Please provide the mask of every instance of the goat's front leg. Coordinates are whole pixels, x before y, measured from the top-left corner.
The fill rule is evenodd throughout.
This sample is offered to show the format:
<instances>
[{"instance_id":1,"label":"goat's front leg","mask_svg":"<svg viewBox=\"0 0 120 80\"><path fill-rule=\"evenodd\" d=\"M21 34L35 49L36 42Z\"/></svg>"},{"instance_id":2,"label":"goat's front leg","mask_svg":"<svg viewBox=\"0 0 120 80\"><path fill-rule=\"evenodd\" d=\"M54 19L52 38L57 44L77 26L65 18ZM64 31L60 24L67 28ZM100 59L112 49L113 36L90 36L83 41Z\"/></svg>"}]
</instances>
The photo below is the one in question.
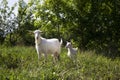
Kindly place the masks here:
<instances>
[{"instance_id":1,"label":"goat's front leg","mask_svg":"<svg viewBox=\"0 0 120 80\"><path fill-rule=\"evenodd\" d=\"M37 50L38 58L39 61L41 57L41 55L40 50Z\"/></svg>"},{"instance_id":2,"label":"goat's front leg","mask_svg":"<svg viewBox=\"0 0 120 80\"><path fill-rule=\"evenodd\" d=\"M38 53L38 59L39 61L41 57L41 53Z\"/></svg>"},{"instance_id":3,"label":"goat's front leg","mask_svg":"<svg viewBox=\"0 0 120 80\"><path fill-rule=\"evenodd\" d=\"M36 47L36 51L38 55L38 60L40 60L41 54L40 49L38 45L34 46Z\"/></svg>"},{"instance_id":4,"label":"goat's front leg","mask_svg":"<svg viewBox=\"0 0 120 80\"><path fill-rule=\"evenodd\" d=\"M38 60L40 60L41 56L41 53L39 52L37 52L38 56Z\"/></svg>"}]
</instances>

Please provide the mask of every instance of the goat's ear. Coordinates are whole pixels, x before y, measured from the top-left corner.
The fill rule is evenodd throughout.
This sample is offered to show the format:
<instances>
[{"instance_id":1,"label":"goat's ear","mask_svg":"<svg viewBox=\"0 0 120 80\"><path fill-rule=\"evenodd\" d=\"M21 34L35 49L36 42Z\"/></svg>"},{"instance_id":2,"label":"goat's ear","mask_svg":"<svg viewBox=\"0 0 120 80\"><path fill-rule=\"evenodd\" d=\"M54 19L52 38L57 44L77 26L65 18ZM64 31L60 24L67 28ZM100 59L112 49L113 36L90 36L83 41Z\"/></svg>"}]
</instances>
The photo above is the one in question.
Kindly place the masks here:
<instances>
[{"instance_id":1,"label":"goat's ear","mask_svg":"<svg viewBox=\"0 0 120 80\"><path fill-rule=\"evenodd\" d=\"M41 30L38 32L43 33Z\"/></svg>"},{"instance_id":2,"label":"goat's ear","mask_svg":"<svg viewBox=\"0 0 120 80\"><path fill-rule=\"evenodd\" d=\"M33 31L28 30L29 35L30 34L33 34L35 32Z\"/></svg>"},{"instance_id":3,"label":"goat's ear","mask_svg":"<svg viewBox=\"0 0 120 80\"><path fill-rule=\"evenodd\" d=\"M68 41L65 42L68 43Z\"/></svg>"},{"instance_id":4,"label":"goat's ear","mask_svg":"<svg viewBox=\"0 0 120 80\"><path fill-rule=\"evenodd\" d=\"M32 31L33 35L35 32L36 31Z\"/></svg>"},{"instance_id":5,"label":"goat's ear","mask_svg":"<svg viewBox=\"0 0 120 80\"><path fill-rule=\"evenodd\" d=\"M35 31L31 31L32 34L35 34Z\"/></svg>"}]
</instances>

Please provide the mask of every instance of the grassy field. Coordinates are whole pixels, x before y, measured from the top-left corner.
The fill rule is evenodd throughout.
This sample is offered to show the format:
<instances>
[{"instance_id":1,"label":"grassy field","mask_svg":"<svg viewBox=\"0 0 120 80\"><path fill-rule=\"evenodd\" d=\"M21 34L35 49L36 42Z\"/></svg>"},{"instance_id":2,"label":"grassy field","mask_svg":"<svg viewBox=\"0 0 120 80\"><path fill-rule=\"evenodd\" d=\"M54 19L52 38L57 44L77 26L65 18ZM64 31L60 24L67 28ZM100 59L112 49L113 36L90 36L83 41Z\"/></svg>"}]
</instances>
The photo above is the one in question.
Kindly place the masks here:
<instances>
[{"instance_id":1,"label":"grassy field","mask_svg":"<svg viewBox=\"0 0 120 80\"><path fill-rule=\"evenodd\" d=\"M104 56L95 54L93 51L89 51L82 53L79 52L77 57L76 60L77 61L72 61L68 58L66 54L67 50L66 49L62 49L61 58L62 59L58 62L54 64L51 56L48 56L48 59L46 63L42 63L44 62L44 57L39 61L38 62L37 55L37 54L34 47L19 47L21 46L13 47L6 47L0 46L0 80L120 80L120 58L112 59L105 57Z\"/></svg>"}]
</instances>

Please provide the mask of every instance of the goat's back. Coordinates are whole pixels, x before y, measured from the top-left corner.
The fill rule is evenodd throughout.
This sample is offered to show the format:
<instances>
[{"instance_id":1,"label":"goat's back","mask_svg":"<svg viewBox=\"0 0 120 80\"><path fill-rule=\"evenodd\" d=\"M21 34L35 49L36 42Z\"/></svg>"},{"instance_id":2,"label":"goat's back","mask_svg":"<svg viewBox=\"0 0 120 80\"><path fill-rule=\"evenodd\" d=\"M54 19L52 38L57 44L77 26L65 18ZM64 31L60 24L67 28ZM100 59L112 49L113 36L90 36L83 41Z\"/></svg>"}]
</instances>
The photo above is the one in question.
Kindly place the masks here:
<instances>
[{"instance_id":1,"label":"goat's back","mask_svg":"<svg viewBox=\"0 0 120 80\"><path fill-rule=\"evenodd\" d=\"M54 53L55 52L60 53L60 45L59 40L54 38L55 39L48 39L42 38L42 41L40 45L41 47L42 52L47 53Z\"/></svg>"}]
</instances>

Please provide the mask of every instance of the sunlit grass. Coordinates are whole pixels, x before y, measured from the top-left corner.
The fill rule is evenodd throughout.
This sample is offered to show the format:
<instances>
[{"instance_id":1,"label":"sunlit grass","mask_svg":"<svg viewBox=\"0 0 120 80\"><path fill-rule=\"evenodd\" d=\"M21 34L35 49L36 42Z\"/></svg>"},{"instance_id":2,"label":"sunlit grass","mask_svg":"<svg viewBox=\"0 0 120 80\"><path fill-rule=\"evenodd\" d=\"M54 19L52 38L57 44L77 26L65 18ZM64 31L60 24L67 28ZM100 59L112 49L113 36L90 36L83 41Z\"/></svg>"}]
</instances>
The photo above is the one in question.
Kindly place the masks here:
<instances>
[{"instance_id":1,"label":"sunlit grass","mask_svg":"<svg viewBox=\"0 0 120 80\"><path fill-rule=\"evenodd\" d=\"M61 57L59 62L53 63L53 61L52 56L49 55L46 63L44 63L44 59L43 55L40 61L38 61L37 56L37 54L34 47L30 47L18 46L16 47L1 47L0 50L0 80L7 80L5 79L12 80L63 80L80 80L80 79L84 80L88 80L92 79L93 80L100 80L100 79L104 80L108 80L108 79L112 80L116 80L120 79L120 58L112 59L105 57L101 55L95 54L95 52L93 51L79 52L75 61L70 60L67 56L67 50L63 48L61 54L60 58Z\"/></svg>"}]
</instances>

